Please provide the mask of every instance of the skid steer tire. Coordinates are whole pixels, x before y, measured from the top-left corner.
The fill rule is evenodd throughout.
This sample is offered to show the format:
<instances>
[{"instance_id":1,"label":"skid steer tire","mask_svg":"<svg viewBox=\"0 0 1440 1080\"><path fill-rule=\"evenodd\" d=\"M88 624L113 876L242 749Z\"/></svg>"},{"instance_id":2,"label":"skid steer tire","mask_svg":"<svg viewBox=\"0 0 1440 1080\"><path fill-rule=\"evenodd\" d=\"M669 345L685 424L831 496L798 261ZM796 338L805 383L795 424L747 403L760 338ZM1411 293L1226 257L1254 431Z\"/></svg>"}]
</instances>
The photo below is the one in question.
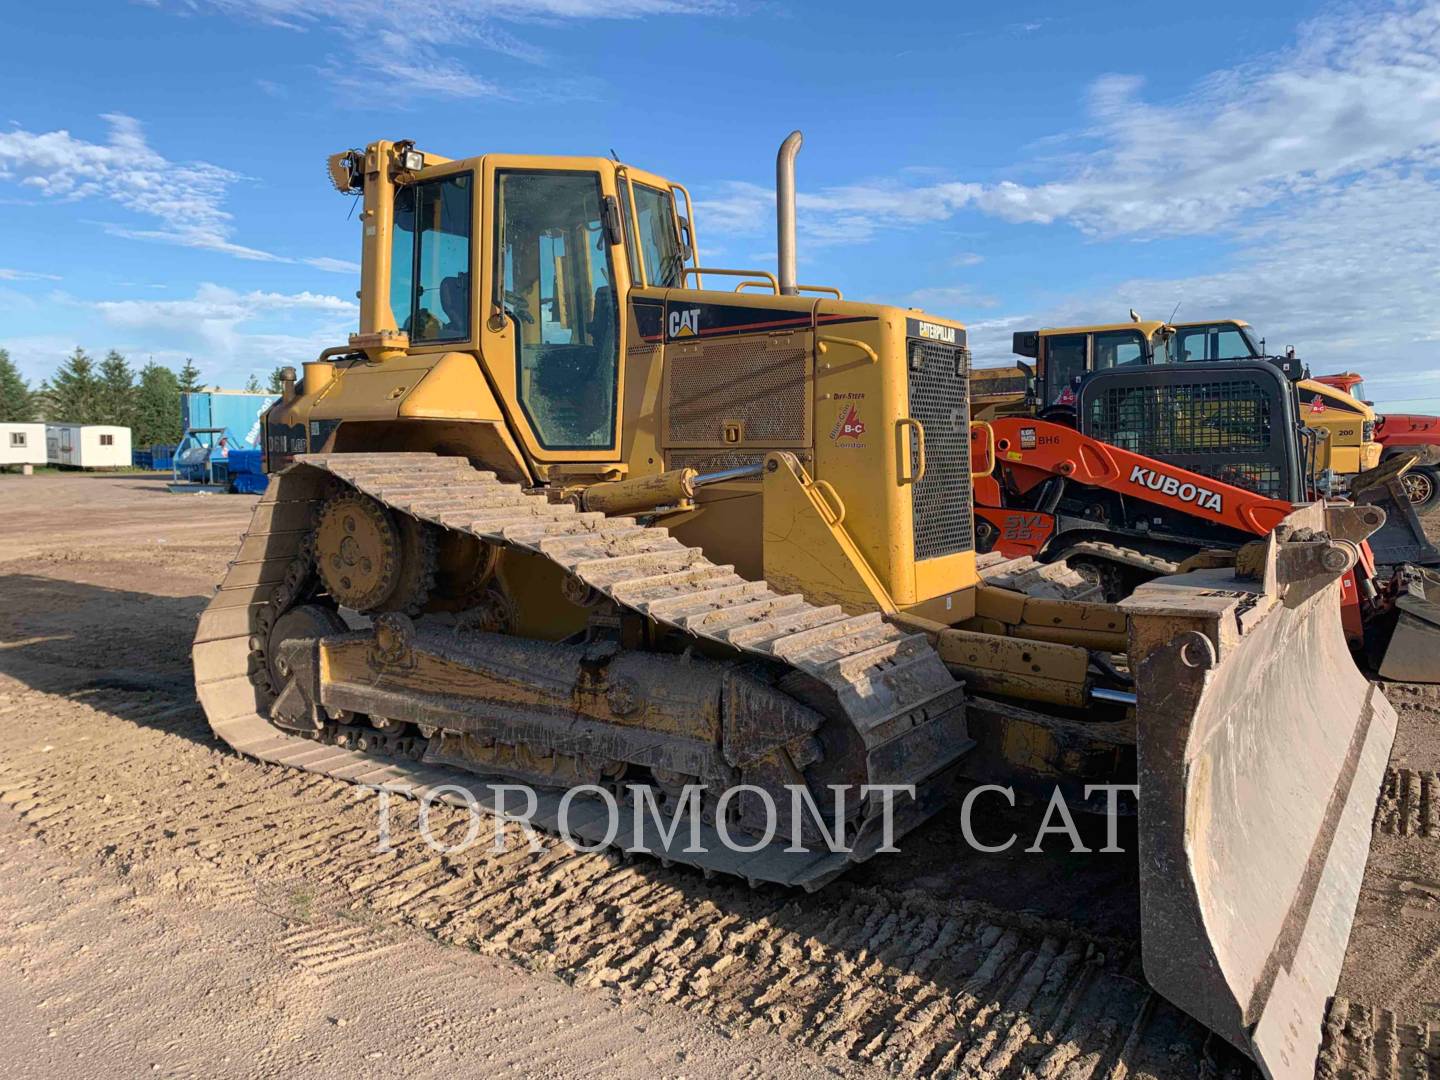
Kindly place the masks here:
<instances>
[{"instance_id":1,"label":"skid steer tire","mask_svg":"<svg viewBox=\"0 0 1440 1080\"><path fill-rule=\"evenodd\" d=\"M1413 507L1420 513L1429 513L1440 501L1440 467L1426 465L1416 465L1402 479L1402 483Z\"/></svg>"}]
</instances>

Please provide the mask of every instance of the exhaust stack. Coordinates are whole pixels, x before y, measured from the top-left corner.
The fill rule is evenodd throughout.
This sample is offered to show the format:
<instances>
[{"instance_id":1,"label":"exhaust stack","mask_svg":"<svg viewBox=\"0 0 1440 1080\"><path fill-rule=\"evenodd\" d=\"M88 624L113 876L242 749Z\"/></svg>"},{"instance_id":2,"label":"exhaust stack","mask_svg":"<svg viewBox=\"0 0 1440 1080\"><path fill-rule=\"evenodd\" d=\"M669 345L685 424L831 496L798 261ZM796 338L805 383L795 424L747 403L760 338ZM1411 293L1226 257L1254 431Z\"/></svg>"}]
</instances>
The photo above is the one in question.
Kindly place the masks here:
<instances>
[{"instance_id":1,"label":"exhaust stack","mask_svg":"<svg viewBox=\"0 0 1440 1080\"><path fill-rule=\"evenodd\" d=\"M786 137L777 155L776 176L778 278L781 295L797 295L795 159L803 143L802 133L796 129Z\"/></svg>"}]
</instances>

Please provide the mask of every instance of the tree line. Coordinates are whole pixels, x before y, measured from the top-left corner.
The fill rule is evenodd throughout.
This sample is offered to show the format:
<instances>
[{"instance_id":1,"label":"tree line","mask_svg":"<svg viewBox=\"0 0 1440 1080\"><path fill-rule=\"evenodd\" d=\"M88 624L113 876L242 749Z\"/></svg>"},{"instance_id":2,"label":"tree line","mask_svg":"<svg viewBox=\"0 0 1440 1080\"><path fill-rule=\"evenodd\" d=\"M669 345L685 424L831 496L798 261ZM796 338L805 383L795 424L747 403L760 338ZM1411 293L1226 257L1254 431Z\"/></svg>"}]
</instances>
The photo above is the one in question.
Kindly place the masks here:
<instances>
[{"instance_id":1,"label":"tree line","mask_svg":"<svg viewBox=\"0 0 1440 1080\"><path fill-rule=\"evenodd\" d=\"M82 424L104 424L130 427L135 448L178 443L183 433L181 426L180 394L202 390L200 371L189 357L178 373L163 365L151 361L136 371L124 355L112 349L98 363L78 345L51 378L32 389L4 349L0 347L0 422L48 422ZM268 392L281 392L280 366L270 372ZM267 392L252 373L244 389L248 392Z\"/></svg>"}]
</instances>

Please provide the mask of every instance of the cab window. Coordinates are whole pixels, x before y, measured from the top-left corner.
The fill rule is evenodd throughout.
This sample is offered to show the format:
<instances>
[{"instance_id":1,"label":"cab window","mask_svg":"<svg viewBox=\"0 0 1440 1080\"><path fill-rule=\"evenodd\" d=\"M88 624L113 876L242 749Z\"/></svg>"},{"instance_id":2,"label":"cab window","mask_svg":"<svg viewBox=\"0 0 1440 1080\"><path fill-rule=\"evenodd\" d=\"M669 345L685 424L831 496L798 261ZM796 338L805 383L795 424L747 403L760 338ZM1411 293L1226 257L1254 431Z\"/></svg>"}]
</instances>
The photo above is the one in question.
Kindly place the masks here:
<instances>
[{"instance_id":1,"label":"cab window","mask_svg":"<svg viewBox=\"0 0 1440 1080\"><path fill-rule=\"evenodd\" d=\"M618 377L618 313L610 251L602 219L602 191L597 173L505 170L496 173L498 243L503 254L503 310L517 331L517 378L521 404L540 444L548 449L603 449L613 445Z\"/></svg>"},{"instance_id":2,"label":"cab window","mask_svg":"<svg viewBox=\"0 0 1440 1080\"><path fill-rule=\"evenodd\" d=\"M624 232L626 239L625 247L627 252L629 273L632 284L639 285L641 276L638 248L631 210L630 182L622 176L617 182Z\"/></svg>"},{"instance_id":3,"label":"cab window","mask_svg":"<svg viewBox=\"0 0 1440 1080\"><path fill-rule=\"evenodd\" d=\"M1144 338L1140 332L1127 330L1095 333L1093 370L1102 370L1114 367L1143 363L1145 359Z\"/></svg>"},{"instance_id":4,"label":"cab window","mask_svg":"<svg viewBox=\"0 0 1440 1080\"><path fill-rule=\"evenodd\" d=\"M1086 372L1087 354L1087 334L1053 335L1046 339L1046 392L1049 399L1048 404L1056 404L1063 398L1067 401L1073 400L1073 382Z\"/></svg>"},{"instance_id":5,"label":"cab window","mask_svg":"<svg viewBox=\"0 0 1440 1080\"><path fill-rule=\"evenodd\" d=\"M683 263L677 230L673 196L668 192L637 183L633 186L638 229L640 253L645 265L646 279L650 286L679 287Z\"/></svg>"},{"instance_id":6,"label":"cab window","mask_svg":"<svg viewBox=\"0 0 1440 1080\"><path fill-rule=\"evenodd\" d=\"M1242 359L1256 355L1257 351L1238 327L1231 324L1214 325L1183 328L1177 331L1174 354L1181 362L1191 362Z\"/></svg>"},{"instance_id":7,"label":"cab window","mask_svg":"<svg viewBox=\"0 0 1440 1080\"><path fill-rule=\"evenodd\" d=\"M396 191L392 243L391 306L397 325L409 335L412 344L467 340L470 336L471 284L470 267L473 175L464 173L403 187Z\"/></svg>"}]
</instances>

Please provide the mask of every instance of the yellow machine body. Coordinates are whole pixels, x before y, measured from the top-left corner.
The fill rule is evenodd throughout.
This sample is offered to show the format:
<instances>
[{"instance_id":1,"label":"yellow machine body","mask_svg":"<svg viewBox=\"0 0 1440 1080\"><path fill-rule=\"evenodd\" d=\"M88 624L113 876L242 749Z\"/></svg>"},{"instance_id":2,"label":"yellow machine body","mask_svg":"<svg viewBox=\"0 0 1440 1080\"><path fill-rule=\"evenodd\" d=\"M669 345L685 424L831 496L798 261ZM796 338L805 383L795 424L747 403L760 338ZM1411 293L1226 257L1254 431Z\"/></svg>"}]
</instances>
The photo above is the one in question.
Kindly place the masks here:
<instances>
[{"instance_id":1,"label":"yellow machine body","mask_svg":"<svg viewBox=\"0 0 1440 1080\"><path fill-rule=\"evenodd\" d=\"M970 616L968 592L977 581L969 532L965 328L956 322L900 308L844 301L833 291L780 296L773 276L763 271L711 271L658 263L677 257L688 229L685 189L655 175L605 158L488 155L454 161L425 154L423 168L403 168L410 145L381 142L354 156L364 167L362 322L350 345L307 366L296 395L278 404L267 420L271 470L298 453L325 450L430 449L467 455L510 479L571 489L689 468L702 474L761 464L772 451L787 451L821 492L891 604L903 609L933 603L957 620ZM757 475L709 486L665 521L675 535L758 577L768 564L813 562L813 555L781 534L760 529L762 479ZM577 371L576 397L585 382L607 381L589 400L596 425L579 446L547 446L537 364L600 346L575 343L603 318L612 318L613 372ZM445 234L416 257L438 259L447 278L469 274L464 309L441 334L434 334L428 292L442 285L424 267L407 277L396 252L396 192L415 189L414 203L439 202ZM594 188L584 215L517 235L528 206L507 213L508 190L557 177L566 193ZM913 416L908 358L912 348L951 368L936 384L946 416ZM916 550L916 516L936 524L930 546ZM617 216L622 236L606 235L606 209ZM464 231L454 208L464 203Z\"/></svg>"}]
</instances>

